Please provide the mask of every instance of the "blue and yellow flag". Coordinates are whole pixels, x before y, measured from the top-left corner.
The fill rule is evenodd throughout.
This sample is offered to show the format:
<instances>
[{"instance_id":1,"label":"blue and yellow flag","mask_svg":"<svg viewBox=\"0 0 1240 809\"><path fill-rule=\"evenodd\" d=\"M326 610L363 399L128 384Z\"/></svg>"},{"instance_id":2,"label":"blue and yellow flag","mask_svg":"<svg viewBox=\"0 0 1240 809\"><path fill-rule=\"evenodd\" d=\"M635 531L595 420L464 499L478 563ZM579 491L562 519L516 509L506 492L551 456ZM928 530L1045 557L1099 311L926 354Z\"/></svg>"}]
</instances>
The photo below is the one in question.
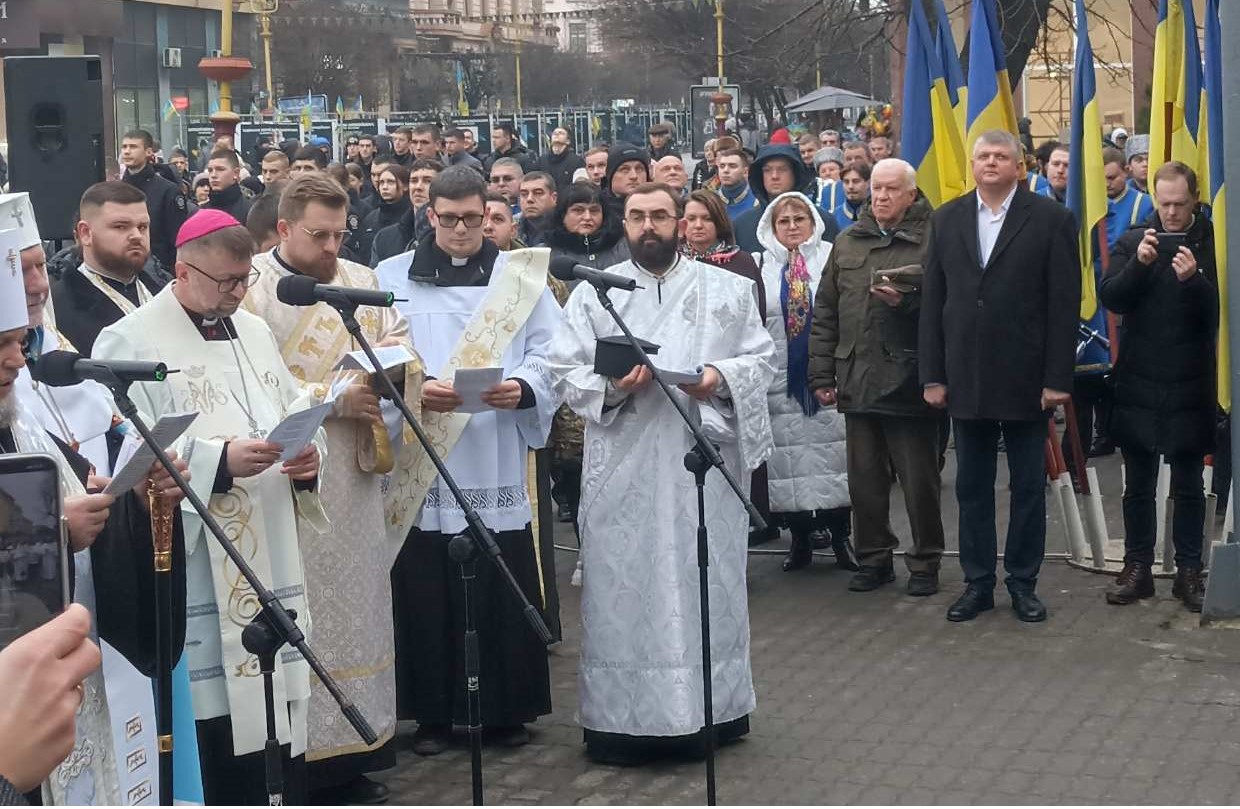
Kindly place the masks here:
<instances>
[{"instance_id":1,"label":"blue and yellow flag","mask_svg":"<svg viewBox=\"0 0 1240 809\"><path fill-rule=\"evenodd\" d=\"M336 100L335 109L338 118L343 119L345 115L345 106L342 97L338 95Z\"/></svg>"},{"instance_id":2,"label":"blue and yellow flag","mask_svg":"<svg viewBox=\"0 0 1240 809\"><path fill-rule=\"evenodd\" d=\"M177 116L178 112L171 98L165 100L163 107L163 119L166 121L170 121Z\"/></svg>"},{"instance_id":3,"label":"blue and yellow flag","mask_svg":"<svg viewBox=\"0 0 1240 809\"><path fill-rule=\"evenodd\" d=\"M1181 87L1181 75L1184 64L1184 29L1183 6L1181 0L1160 0L1155 39L1151 96L1150 148L1149 159L1152 171L1173 157L1174 132L1183 129L1183 106L1177 103Z\"/></svg>"},{"instance_id":4,"label":"blue and yellow flag","mask_svg":"<svg viewBox=\"0 0 1240 809\"><path fill-rule=\"evenodd\" d=\"M1001 129L1019 135L1015 110L1006 63L1006 57L994 0L973 0L970 32L967 106L965 148L969 151L980 133L990 130ZM972 187L971 173L968 182Z\"/></svg>"},{"instance_id":5,"label":"blue and yellow flag","mask_svg":"<svg viewBox=\"0 0 1240 809\"><path fill-rule=\"evenodd\" d=\"M1172 158L1183 162L1194 169L1203 180L1199 186L1199 200L1207 203L1211 200L1204 180L1209 168L1202 162L1206 159L1199 147L1199 141L1205 137L1203 127L1204 87L1202 72L1202 60L1193 4L1189 2L1183 5L1183 66L1181 70L1176 107L1182 110L1183 127L1172 134Z\"/></svg>"},{"instance_id":6,"label":"blue and yellow flag","mask_svg":"<svg viewBox=\"0 0 1240 809\"><path fill-rule=\"evenodd\" d=\"M935 0L936 14L935 47L944 71L949 98L956 115L959 130L963 134L966 130L967 98L968 90L960 63L959 54L951 27L950 19L943 0Z\"/></svg>"},{"instance_id":7,"label":"blue and yellow flag","mask_svg":"<svg viewBox=\"0 0 1240 809\"><path fill-rule=\"evenodd\" d=\"M1227 262L1226 195L1225 190L1222 73L1221 60L1222 39L1219 15L1219 0L1206 0L1204 25L1204 49L1205 53L1204 84L1205 103L1203 113L1204 137L1200 139L1207 175L1201 178L1202 187L1207 189L1213 208L1217 286L1220 305L1217 358L1218 362L1218 404L1229 413L1231 406L1227 295L1228 283Z\"/></svg>"},{"instance_id":8,"label":"blue and yellow flag","mask_svg":"<svg viewBox=\"0 0 1240 809\"><path fill-rule=\"evenodd\" d=\"M948 93L946 80L921 3L913 2L910 9L906 58L901 154L916 169L918 186L935 208L960 195L965 189L965 157L960 133Z\"/></svg>"},{"instance_id":9,"label":"blue and yellow flag","mask_svg":"<svg viewBox=\"0 0 1240 809\"><path fill-rule=\"evenodd\" d=\"M1073 74L1072 104L1069 145L1070 162L1065 204L1074 213L1078 228L1078 245L1082 272L1080 317L1088 321L1098 311L1094 267L1095 228L1104 221L1108 210L1101 137L1101 119L1099 115L1093 52L1089 36L1087 13L1083 0L1075 0L1077 24L1077 41Z\"/></svg>"}]
</instances>

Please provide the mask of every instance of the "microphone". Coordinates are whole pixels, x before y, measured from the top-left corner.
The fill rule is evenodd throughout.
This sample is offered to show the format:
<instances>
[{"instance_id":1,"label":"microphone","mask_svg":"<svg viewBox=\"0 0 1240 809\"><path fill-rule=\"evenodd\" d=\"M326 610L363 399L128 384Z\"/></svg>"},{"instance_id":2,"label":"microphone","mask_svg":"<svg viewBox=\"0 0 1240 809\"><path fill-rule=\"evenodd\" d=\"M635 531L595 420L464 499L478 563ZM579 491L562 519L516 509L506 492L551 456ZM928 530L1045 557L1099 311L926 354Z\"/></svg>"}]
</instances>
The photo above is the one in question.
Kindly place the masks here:
<instances>
[{"instance_id":1,"label":"microphone","mask_svg":"<svg viewBox=\"0 0 1240 809\"><path fill-rule=\"evenodd\" d=\"M352 309L361 306L391 307L396 299L393 292L320 284L311 277L302 275L288 275L278 281L276 290L278 301L293 306L312 306L321 301L338 308Z\"/></svg>"},{"instance_id":2,"label":"microphone","mask_svg":"<svg viewBox=\"0 0 1240 809\"><path fill-rule=\"evenodd\" d=\"M34 380L55 387L70 386L86 380L92 380L107 386L117 383L165 381L167 374L176 372L168 369L166 363L116 360L95 360L73 352L56 350L42 355L31 367L31 375Z\"/></svg>"},{"instance_id":3,"label":"microphone","mask_svg":"<svg viewBox=\"0 0 1240 809\"><path fill-rule=\"evenodd\" d=\"M637 288L636 280L615 274L595 269L588 266L576 263L570 256L556 256L550 260L550 271L553 277L562 280L583 280L597 287L614 288L631 291Z\"/></svg>"}]
</instances>

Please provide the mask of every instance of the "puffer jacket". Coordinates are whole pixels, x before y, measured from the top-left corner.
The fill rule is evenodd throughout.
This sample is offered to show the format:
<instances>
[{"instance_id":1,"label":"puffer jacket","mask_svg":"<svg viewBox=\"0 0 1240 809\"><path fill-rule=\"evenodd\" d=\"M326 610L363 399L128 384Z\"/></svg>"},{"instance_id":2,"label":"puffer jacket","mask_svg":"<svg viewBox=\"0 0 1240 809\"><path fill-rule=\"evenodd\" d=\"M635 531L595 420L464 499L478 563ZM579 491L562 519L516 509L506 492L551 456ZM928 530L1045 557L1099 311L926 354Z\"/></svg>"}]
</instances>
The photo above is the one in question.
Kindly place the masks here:
<instances>
[{"instance_id":1,"label":"puffer jacket","mask_svg":"<svg viewBox=\"0 0 1240 809\"><path fill-rule=\"evenodd\" d=\"M789 252L774 237L771 212L783 198L800 198L811 210L814 220L814 233L800 248L810 276L810 290L817 289L832 249L831 243L822 240L824 225L820 210L800 192L790 192L775 198L764 212L757 229L758 239L765 251L754 256L761 269L766 301L765 324L775 344L775 355L772 360L775 372L767 397L775 448L767 463L771 512L786 513L835 508L849 505L844 416L832 409L822 408L813 416L806 416L798 401L787 394L787 339L781 305L781 286L784 268L789 261Z\"/></svg>"},{"instance_id":2,"label":"puffer jacket","mask_svg":"<svg viewBox=\"0 0 1240 809\"><path fill-rule=\"evenodd\" d=\"M604 205L602 223L598 231L588 237L568 232L563 228L562 221L553 221L545 236L544 246L551 247L553 257L568 256L577 263L601 270L626 261L630 258L628 243L625 238L621 222L611 209Z\"/></svg>"},{"instance_id":3,"label":"puffer jacket","mask_svg":"<svg viewBox=\"0 0 1240 809\"><path fill-rule=\"evenodd\" d=\"M918 340L920 292L906 293L897 307L890 307L870 294L874 271L923 264L927 247L931 206L920 194L898 225L884 234L867 204L855 224L838 235L816 293L810 344L810 385L812 389L836 388L840 412L903 416L929 416L938 414L925 403L918 377Z\"/></svg>"}]
</instances>

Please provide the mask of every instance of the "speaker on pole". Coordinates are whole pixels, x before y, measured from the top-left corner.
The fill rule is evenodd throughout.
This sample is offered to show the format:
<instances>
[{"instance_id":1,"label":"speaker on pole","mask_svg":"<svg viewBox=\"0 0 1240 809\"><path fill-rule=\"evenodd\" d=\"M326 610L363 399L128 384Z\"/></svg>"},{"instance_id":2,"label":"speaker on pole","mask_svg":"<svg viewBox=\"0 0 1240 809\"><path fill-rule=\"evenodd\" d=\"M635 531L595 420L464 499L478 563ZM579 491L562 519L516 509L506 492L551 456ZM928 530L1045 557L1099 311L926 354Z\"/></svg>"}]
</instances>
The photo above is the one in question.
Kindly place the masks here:
<instances>
[{"instance_id":1,"label":"speaker on pole","mask_svg":"<svg viewBox=\"0 0 1240 809\"><path fill-rule=\"evenodd\" d=\"M47 240L67 240L73 238L73 224L80 197L87 187L105 179L105 160L102 70L99 56L27 56L4 58L4 62L10 191L29 191L41 237Z\"/></svg>"}]
</instances>

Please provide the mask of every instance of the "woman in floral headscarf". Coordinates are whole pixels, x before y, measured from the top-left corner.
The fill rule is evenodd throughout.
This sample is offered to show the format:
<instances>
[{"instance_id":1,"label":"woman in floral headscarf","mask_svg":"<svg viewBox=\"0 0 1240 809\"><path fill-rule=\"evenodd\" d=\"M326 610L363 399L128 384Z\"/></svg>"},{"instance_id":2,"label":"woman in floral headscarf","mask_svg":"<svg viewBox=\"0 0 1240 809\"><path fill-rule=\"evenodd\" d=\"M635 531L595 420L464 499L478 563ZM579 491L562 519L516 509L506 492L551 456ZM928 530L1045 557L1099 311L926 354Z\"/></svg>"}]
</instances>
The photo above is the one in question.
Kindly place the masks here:
<instances>
[{"instance_id":1,"label":"woman in floral headscarf","mask_svg":"<svg viewBox=\"0 0 1240 809\"><path fill-rule=\"evenodd\" d=\"M824 226L816 206L803 194L789 191L770 202L757 227L758 240L765 249L759 260L765 294L765 323L776 345L775 376L767 395L775 448L767 464L771 513L780 514L792 533L792 546L783 564L784 571L796 570L811 564L815 528L828 529L838 565L849 570L857 569L850 541L850 513L847 483L844 418L833 409L820 408L808 384L808 342L812 322L813 300L832 245L821 240Z\"/></svg>"}]
</instances>

